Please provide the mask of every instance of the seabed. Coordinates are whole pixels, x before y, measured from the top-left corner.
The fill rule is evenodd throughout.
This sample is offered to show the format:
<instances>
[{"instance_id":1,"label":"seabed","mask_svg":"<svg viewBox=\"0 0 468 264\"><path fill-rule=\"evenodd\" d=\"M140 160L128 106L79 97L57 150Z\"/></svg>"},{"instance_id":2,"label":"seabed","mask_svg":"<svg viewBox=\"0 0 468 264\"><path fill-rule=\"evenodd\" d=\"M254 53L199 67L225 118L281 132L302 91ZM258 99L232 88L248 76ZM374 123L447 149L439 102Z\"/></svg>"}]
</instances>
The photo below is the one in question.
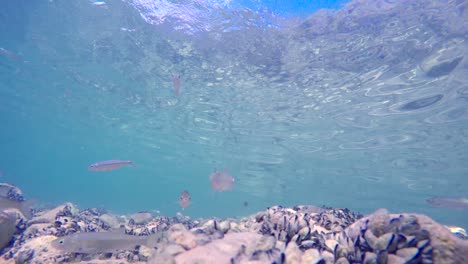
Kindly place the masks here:
<instances>
[{"instance_id":1,"label":"seabed","mask_svg":"<svg viewBox=\"0 0 468 264\"><path fill-rule=\"evenodd\" d=\"M292 207L272 206L263 211L238 219L192 219L181 214L171 217L142 212L127 216L110 214L103 209L79 209L70 202L51 209L33 209L29 219L24 214L24 208L6 208L0 214L0 263L7 263L461 263L468 263L468 237L463 229L444 226L421 214L403 213L393 214L381 208L372 214L364 216L346 209L300 205ZM25 203L22 193L16 186L4 183L2 187L11 187L4 198L19 204ZM58 242L69 241L74 238L72 246L63 249ZM145 241L138 245L121 243L127 241Z\"/></svg>"}]
</instances>

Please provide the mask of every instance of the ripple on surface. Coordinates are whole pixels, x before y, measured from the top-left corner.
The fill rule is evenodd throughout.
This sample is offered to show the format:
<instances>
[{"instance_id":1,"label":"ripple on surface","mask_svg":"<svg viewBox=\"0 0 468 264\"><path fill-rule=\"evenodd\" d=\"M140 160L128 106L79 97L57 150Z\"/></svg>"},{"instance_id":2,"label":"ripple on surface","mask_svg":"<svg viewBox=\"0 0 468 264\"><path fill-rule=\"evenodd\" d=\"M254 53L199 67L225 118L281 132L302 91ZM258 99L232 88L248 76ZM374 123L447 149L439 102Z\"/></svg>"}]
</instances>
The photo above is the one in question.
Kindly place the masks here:
<instances>
[{"instance_id":1,"label":"ripple on surface","mask_svg":"<svg viewBox=\"0 0 468 264\"><path fill-rule=\"evenodd\" d=\"M377 137L372 138L368 140L357 142L352 142L341 144L340 147L342 149L359 150L357 149L375 149L384 148L389 146L392 147L396 144L400 144L405 143L411 141L414 137L410 135L401 134L403 135L385 135Z\"/></svg>"},{"instance_id":2,"label":"ripple on surface","mask_svg":"<svg viewBox=\"0 0 468 264\"><path fill-rule=\"evenodd\" d=\"M425 121L429 123L436 124L437 124L460 121L464 120L468 120L468 98L460 98L448 106L447 107L447 108L433 116L426 118Z\"/></svg>"},{"instance_id":3,"label":"ripple on surface","mask_svg":"<svg viewBox=\"0 0 468 264\"><path fill-rule=\"evenodd\" d=\"M394 168L407 170L408 169L415 169L419 170L423 169L438 170L442 170L447 168L447 165L443 162L438 160L432 159L410 158L409 159L405 158L399 158L401 159L396 159L391 162L391 163Z\"/></svg>"},{"instance_id":4,"label":"ripple on surface","mask_svg":"<svg viewBox=\"0 0 468 264\"><path fill-rule=\"evenodd\" d=\"M438 102L444 97L442 94L438 94L431 96L422 98L407 102L398 107L398 110L403 111L410 111L419 110L423 108L426 108L437 103Z\"/></svg>"}]
</instances>

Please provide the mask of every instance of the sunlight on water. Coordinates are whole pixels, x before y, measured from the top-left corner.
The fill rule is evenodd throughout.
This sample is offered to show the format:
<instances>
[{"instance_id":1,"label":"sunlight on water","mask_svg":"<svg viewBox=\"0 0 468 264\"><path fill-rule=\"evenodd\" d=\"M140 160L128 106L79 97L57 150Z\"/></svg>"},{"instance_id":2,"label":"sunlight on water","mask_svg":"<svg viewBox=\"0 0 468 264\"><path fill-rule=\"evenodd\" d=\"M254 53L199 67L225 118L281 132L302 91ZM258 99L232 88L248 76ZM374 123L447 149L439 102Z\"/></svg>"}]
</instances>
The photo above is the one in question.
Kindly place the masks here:
<instances>
[{"instance_id":1,"label":"sunlight on water","mask_svg":"<svg viewBox=\"0 0 468 264\"><path fill-rule=\"evenodd\" d=\"M89 1L37 1L31 5L5 6L7 11L0 11L4 38L0 42L0 109L1 113L0 164L3 180L19 185L28 196L50 203L74 202L83 207L105 207L120 213L159 209L165 215L181 211L178 202L180 192L190 191L192 204L183 213L193 216L242 216L275 204L308 204L344 207L367 214L383 206L394 212L417 212L426 214L441 222L468 227L464 221L468 216L466 211L432 207L424 201L433 196L466 196L468 188L468 107L466 22L467 12L462 3L431 1L356 1L336 10L321 10L307 17L282 16L270 9L247 8L234 1L171 1L127 0L101 3ZM218 193L210 188L209 176L215 168L228 171L235 179L234 190ZM112 159L132 160L135 165L100 173L86 170L91 163ZM178 80L180 84L179 96L173 89ZM21 14L25 17L18 23L14 18Z\"/></svg>"}]
</instances>

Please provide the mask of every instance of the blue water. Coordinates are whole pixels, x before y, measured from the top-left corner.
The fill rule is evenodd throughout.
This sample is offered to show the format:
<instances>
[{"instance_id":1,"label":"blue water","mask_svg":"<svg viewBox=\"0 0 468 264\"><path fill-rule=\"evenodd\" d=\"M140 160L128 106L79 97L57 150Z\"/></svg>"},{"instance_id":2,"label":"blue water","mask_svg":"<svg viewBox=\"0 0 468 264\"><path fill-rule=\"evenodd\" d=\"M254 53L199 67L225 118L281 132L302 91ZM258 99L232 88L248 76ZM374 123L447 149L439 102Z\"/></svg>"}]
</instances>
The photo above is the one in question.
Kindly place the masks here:
<instances>
[{"instance_id":1,"label":"blue water","mask_svg":"<svg viewBox=\"0 0 468 264\"><path fill-rule=\"evenodd\" d=\"M468 147L467 12L460 3L413 1L361 1L357 3L295 1L295 5L277 1L106 1L106 5L96 5L91 1L4 1L0 12L0 89L0 180L19 185L27 198L37 198L44 207L70 201L81 207L103 207L116 213L159 210L161 214L172 215L181 210L177 198L184 189L191 193L192 203L183 213L192 217L241 217L273 205L313 204L347 208L366 214L383 207L393 212L414 212L426 214L442 223L467 227L468 211L432 207L424 201L433 196L468 196ZM214 169L226 168L236 180L234 190L220 193L211 190L209 176ZM130 159L135 165L108 172L91 172L86 169L91 163L110 159ZM172 75L181 75L180 97L173 93ZM319 6L333 9L315 13Z\"/></svg>"}]
</instances>

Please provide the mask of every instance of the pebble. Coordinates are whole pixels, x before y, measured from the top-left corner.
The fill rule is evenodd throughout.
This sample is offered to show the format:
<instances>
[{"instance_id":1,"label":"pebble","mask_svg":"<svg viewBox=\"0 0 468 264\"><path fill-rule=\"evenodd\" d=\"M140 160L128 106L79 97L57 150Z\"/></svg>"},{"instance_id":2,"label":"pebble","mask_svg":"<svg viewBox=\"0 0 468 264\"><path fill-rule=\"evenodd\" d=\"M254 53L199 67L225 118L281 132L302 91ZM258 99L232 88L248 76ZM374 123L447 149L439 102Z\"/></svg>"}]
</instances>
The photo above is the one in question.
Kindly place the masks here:
<instances>
[{"instance_id":1,"label":"pebble","mask_svg":"<svg viewBox=\"0 0 468 264\"><path fill-rule=\"evenodd\" d=\"M414 248L407 248L399 249L395 254L405 260L405 262L407 262L411 261L416 258L419 252L419 250L420 249L412 247Z\"/></svg>"},{"instance_id":2,"label":"pebble","mask_svg":"<svg viewBox=\"0 0 468 264\"><path fill-rule=\"evenodd\" d=\"M230 228L230 221L224 221L220 222L217 226L219 231L220 231L224 233L228 232Z\"/></svg>"},{"instance_id":3,"label":"pebble","mask_svg":"<svg viewBox=\"0 0 468 264\"><path fill-rule=\"evenodd\" d=\"M111 229L116 229L120 227L120 224L118 219L116 216L109 214L104 214L99 217L100 222L101 220L103 224Z\"/></svg>"},{"instance_id":4,"label":"pebble","mask_svg":"<svg viewBox=\"0 0 468 264\"><path fill-rule=\"evenodd\" d=\"M145 212L139 212L141 213L132 214L130 217L130 221L133 221L133 224L138 225L144 225L148 223L152 220L153 216L152 217L151 213Z\"/></svg>"},{"instance_id":5,"label":"pebble","mask_svg":"<svg viewBox=\"0 0 468 264\"><path fill-rule=\"evenodd\" d=\"M188 231L184 225L180 224L176 224L172 226L171 226L168 231L168 237L169 241L176 243L180 245L186 249L191 249L197 246L197 241L196 236L189 231Z\"/></svg>"},{"instance_id":6,"label":"pebble","mask_svg":"<svg viewBox=\"0 0 468 264\"><path fill-rule=\"evenodd\" d=\"M286 247L285 253L286 257L286 264L293 264L300 263L300 262L302 258L302 253L296 243L292 242L290 242Z\"/></svg>"},{"instance_id":7,"label":"pebble","mask_svg":"<svg viewBox=\"0 0 468 264\"><path fill-rule=\"evenodd\" d=\"M305 250L301 258L301 263L316 263L321 259L320 254L318 250L314 248L310 249Z\"/></svg>"}]
</instances>

